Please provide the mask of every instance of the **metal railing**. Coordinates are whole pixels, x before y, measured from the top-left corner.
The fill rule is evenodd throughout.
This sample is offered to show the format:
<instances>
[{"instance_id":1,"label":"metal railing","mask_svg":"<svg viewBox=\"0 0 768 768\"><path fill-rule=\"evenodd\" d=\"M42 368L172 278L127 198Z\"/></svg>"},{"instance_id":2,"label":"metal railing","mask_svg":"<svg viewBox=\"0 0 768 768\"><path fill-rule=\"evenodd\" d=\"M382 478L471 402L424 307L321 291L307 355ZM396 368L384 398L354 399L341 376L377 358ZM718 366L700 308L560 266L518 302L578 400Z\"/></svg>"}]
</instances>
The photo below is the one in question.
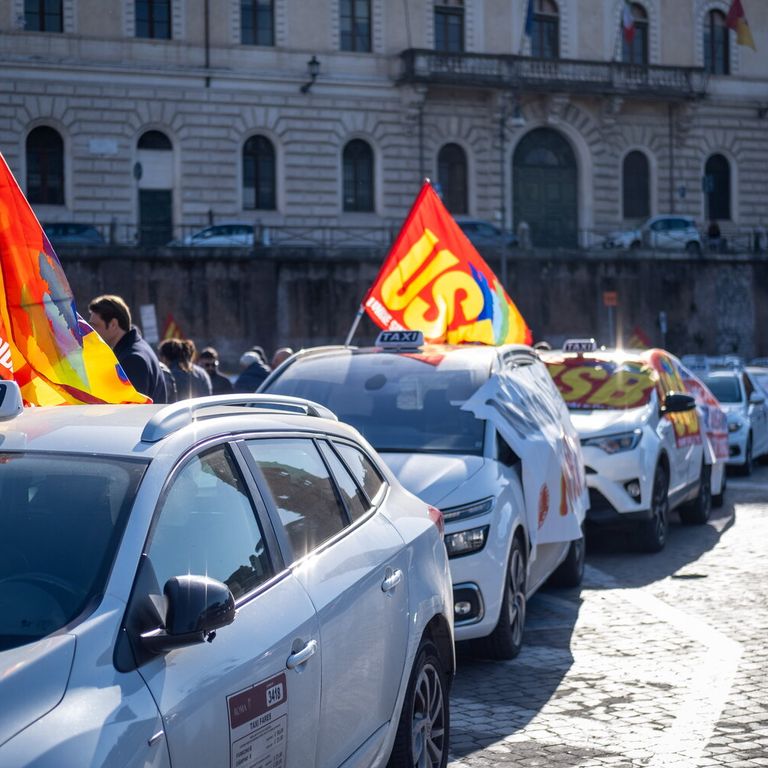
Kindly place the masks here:
<instances>
[{"instance_id":1,"label":"metal railing","mask_svg":"<svg viewBox=\"0 0 768 768\"><path fill-rule=\"evenodd\" d=\"M542 59L512 55L499 55L472 53L449 53L420 49L408 49L401 53L402 67L400 81L407 82L513 88L520 90L553 91L573 90L620 96L648 96L684 99L703 97L706 93L707 81L705 70L699 67L681 67L653 65L641 66L612 61L600 61L561 59Z\"/></svg>"}]
</instances>

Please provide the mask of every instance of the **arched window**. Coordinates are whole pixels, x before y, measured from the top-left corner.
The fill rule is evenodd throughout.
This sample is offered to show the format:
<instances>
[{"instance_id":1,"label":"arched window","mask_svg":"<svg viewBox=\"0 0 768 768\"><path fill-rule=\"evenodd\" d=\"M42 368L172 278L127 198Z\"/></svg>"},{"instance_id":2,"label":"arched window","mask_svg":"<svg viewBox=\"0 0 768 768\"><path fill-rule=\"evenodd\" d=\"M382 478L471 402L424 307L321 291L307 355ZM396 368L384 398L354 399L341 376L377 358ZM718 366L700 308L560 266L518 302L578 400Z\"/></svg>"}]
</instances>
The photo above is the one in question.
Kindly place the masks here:
<instances>
[{"instance_id":1,"label":"arched window","mask_svg":"<svg viewBox=\"0 0 768 768\"><path fill-rule=\"evenodd\" d=\"M707 14L703 33L704 61L705 70L711 74L729 74L729 31L726 25L726 17L721 11L713 10Z\"/></svg>"},{"instance_id":2,"label":"arched window","mask_svg":"<svg viewBox=\"0 0 768 768\"><path fill-rule=\"evenodd\" d=\"M441 148L438 155L438 180L442 193L443 202L452 214L466 214L468 207L467 170L467 162L464 150L458 145L454 143L448 143Z\"/></svg>"},{"instance_id":3,"label":"arched window","mask_svg":"<svg viewBox=\"0 0 768 768\"><path fill-rule=\"evenodd\" d=\"M30 31L63 32L63 23L62 0L24 0L24 29Z\"/></svg>"},{"instance_id":4,"label":"arched window","mask_svg":"<svg viewBox=\"0 0 768 768\"><path fill-rule=\"evenodd\" d=\"M632 26L628 29L624 24L623 15L621 22L623 27L622 42L622 61L629 64L647 66L649 62L648 51L648 16L644 8L637 3L631 3L630 8L632 19Z\"/></svg>"},{"instance_id":5,"label":"arched window","mask_svg":"<svg viewBox=\"0 0 768 768\"><path fill-rule=\"evenodd\" d=\"M139 139L137 145L138 149L159 150L172 150L172 144L165 134L156 130L148 130Z\"/></svg>"},{"instance_id":6,"label":"arched window","mask_svg":"<svg viewBox=\"0 0 768 768\"><path fill-rule=\"evenodd\" d=\"M53 205L64 205L64 143L58 132L49 127L40 127L31 131L26 140L27 196L29 203Z\"/></svg>"},{"instance_id":7,"label":"arched window","mask_svg":"<svg viewBox=\"0 0 768 768\"><path fill-rule=\"evenodd\" d=\"M340 5L341 50L346 51L367 52L371 51L371 0L341 0Z\"/></svg>"},{"instance_id":8,"label":"arched window","mask_svg":"<svg viewBox=\"0 0 768 768\"><path fill-rule=\"evenodd\" d=\"M163 39L171 39L171 0L135 0L135 35L140 38Z\"/></svg>"},{"instance_id":9,"label":"arched window","mask_svg":"<svg viewBox=\"0 0 768 768\"><path fill-rule=\"evenodd\" d=\"M531 52L534 57L549 59L559 59L559 14L558 7L553 0L535 0L534 7L531 41Z\"/></svg>"},{"instance_id":10,"label":"arched window","mask_svg":"<svg viewBox=\"0 0 768 768\"><path fill-rule=\"evenodd\" d=\"M709 219L731 220L731 190L730 167L729 161L722 154L714 154L707 159L705 166L705 178L704 182L707 193L707 215Z\"/></svg>"},{"instance_id":11,"label":"arched window","mask_svg":"<svg viewBox=\"0 0 768 768\"><path fill-rule=\"evenodd\" d=\"M268 46L274 46L274 5L273 0L241 0L240 5L241 15L241 43L245 45Z\"/></svg>"},{"instance_id":12,"label":"arched window","mask_svg":"<svg viewBox=\"0 0 768 768\"><path fill-rule=\"evenodd\" d=\"M245 143L243 149L243 207L247 209L272 210L276 209L276 164L274 147L268 139L260 135L249 138Z\"/></svg>"},{"instance_id":13,"label":"arched window","mask_svg":"<svg viewBox=\"0 0 768 768\"><path fill-rule=\"evenodd\" d=\"M650 215L650 193L649 164L646 155L639 151L631 151L624 157L622 172L623 196L623 219L644 219Z\"/></svg>"},{"instance_id":14,"label":"arched window","mask_svg":"<svg viewBox=\"0 0 768 768\"><path fill-rule=\"evenodd\" d=\"M362 140L356 139L348 142L343 151L343 211L365 212L374 210L374 163L373 152L369 144Z\"/></svg>"},{"instance_id":15,"label":"arched window","mask_svg":"<svg viewBox=\"0 0 768 768\"><path fill-rule=\"evenodd\" d=\"M435 50L445 52L464 52L464 0L436 0L434 7L434 28Z\"/></svg>"}]
</instances>

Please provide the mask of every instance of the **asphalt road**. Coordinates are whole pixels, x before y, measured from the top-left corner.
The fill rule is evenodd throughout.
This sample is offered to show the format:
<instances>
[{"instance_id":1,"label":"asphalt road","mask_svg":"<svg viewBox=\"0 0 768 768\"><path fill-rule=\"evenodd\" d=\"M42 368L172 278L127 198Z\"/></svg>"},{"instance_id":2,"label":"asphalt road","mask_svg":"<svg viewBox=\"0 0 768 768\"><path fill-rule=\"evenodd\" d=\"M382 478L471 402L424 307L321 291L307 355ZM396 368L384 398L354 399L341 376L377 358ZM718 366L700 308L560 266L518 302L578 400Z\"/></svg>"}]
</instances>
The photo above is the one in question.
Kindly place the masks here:
<instances>
[{"instance_id":1,"label":"asphalt road","mask_svg":"<svg viewBox=\"0 0 768 768\"><path fill-rule=\"evenodd\" d=\"M683 527L675 514L666 550L653 556L634 552L628 539L594 539L588 548L586 576L580 590L541 590L529 603L525 648L512 662L488 662L461 655L452 698L450 768L479 768L489 766L696 768L707 766L768 766L768 466L759 466L749 479L729 476L725 502L706 526Z\"/></svg>"}]
</instances>

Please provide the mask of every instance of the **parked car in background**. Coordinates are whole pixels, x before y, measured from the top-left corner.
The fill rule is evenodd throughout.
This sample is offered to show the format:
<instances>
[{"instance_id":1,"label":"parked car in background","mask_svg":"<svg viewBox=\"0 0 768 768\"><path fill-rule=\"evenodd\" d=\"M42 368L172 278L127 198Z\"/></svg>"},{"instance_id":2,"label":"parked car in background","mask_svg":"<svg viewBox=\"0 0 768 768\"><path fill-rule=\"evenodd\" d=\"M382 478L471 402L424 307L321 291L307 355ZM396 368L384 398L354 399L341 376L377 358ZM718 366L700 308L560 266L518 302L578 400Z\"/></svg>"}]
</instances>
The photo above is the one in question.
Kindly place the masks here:
<instances>
[{"instance_id":1,"label":"parked car in background","mask_svg":"<svg viewBox=\"0 0 768 768\"><path fill-rule=\"evenodd\" d=\"M702 247L701 237L693 218L679 215L658 215L650 218L637 229L613 232L607 236L603 242L603 248L631 249L643 247L657 249L682 250L697 254L701 253Z\"/></svg>"},{"instance_id":2,"label":"parked car in background","mask_svg":"<svg viewBox=\"0 0 768 768\"><path fill-rule=\"evenodd\" d=\"M498 248L503 246L510 247L515 247L519 243L516 236L513 232L504 231L488 221L460 216L456 216L455 220L470 242L477 247L493 247Z\"/></svg>"},{"instance_id":3,"label":"parked car in background","mask_svg":"<svg viewBox=\"0 0 768 768\"><path fill-rule=\"evenodd\" d=\"M253 225L242 223L229 223L210 226L195 233L189 235L179 240L172 241L169 245L174 246L201 247L253 247L255 240L255 230Z\"/></svg>"},{"instance_id":4,"label":"parked car in background","mask_svg":"<svg viewBox=\"0 0 768 768\"><path fill-rule=\"evenodd\" d=\"M0 766L65 767L283 766L446 766L449 743L448 696L454 669L451 587L440 513L406 491L360 435L321 406L299 400L249 394L202 398L165 406L97 405L23 409L15 381L0 386Z\"/></svg>"},{"instance_id":5,"label":"parked car in background","mask_svg":"<svg viewBox=\"0 0 768 768\"><path fill-rule=\"evenodd\" d=\"M424 344L420 332L382 333L374 347L330 347L302 350L287 361L263 383L260 392L306 397L324 404L362 432L406 488L442 510L446 526L445 541L450 559L457 640L471 640L477 652L493 658L513 658L522 647L527 598L548 579L572 587L581 581L584 563L584 542L581 527L586 505L586 486L579 444L563 402L533 350L523 346L448 345Z\"/></svg>"},{"instance_id":6,"label":"parked car in background","mask_svg":"<svg viewBox=\"0 0 768 768\"><path fill-rule=\"evenodd\" d=\"M678 508L683 524L705 524L711 513L711 454L704 450L704 437L693 397L687 393L674 358L664 350L629 351L596 349L594 339L567 341L562 350L540 353L565 401L581 440L590 494L590 506L586 520L597 527L633 529L639 548L649 552L659 552L667 542L670 510Z\"/></svg>"},{"instance_id":7,"label":"parked car in background","mask_svg":"<svg viewBox=\"0 0 768 768\"><path fill-rule=\"evenodd\" d=\"M721 404L727 415L729 438L729 464L735 466L744 476L752 473L754 460L768 453L768 404L765 391L761 386L756 375L748 369L739 367L733 368L719 369L713 366L702 379Z\"/></svg>"},{"instance_id":8,"label":"parked car in background","mask_svg":"<svg viewBox=\"0 0 768 768\"><path fill-rule=\"evenodd\" d=\"M53 222L42 225L46 235L53 246L70 244L91 245L98 245L106 242L102 234L96 227L91 225L73 222Z\"/></svg>"}]
</instances>

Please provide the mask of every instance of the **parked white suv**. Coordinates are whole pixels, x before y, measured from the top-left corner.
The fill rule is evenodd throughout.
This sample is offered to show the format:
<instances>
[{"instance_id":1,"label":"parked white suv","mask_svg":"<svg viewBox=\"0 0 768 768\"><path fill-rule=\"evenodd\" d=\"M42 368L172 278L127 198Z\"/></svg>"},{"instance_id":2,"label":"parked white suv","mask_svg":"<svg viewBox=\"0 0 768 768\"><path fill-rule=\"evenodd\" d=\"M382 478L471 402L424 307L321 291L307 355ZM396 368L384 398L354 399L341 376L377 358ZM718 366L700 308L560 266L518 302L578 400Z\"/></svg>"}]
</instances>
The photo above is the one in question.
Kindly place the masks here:
<instances>
[{"instance_id":1,"label":"parked white suv","mask_svg":"<svg viewBox=\"0 0 768 768\"><path fill-rule=\"evenodd\" d=\"M581 528L587 500L583 463L577 437L563 402L540 360L528 346L424 345L420 332L383 332L374 347L330 347L305 350L292 357L262 384L263 393L303 396L326 405L364 434L406 488L443 511L453 584L456 640L473 640L477 652L495 658L512 658L519 652L522 642L527 598L550 577L563 586L577 586L583 573L584 545Z\"/></svg>"},{"instance_id":2,"label":"parked white suv","mask_svg":"<svg viewBox=\"0 0 768 768\"><path fill-rule=\"evenodd\" d=\"M595 526L633 528L640 548L652 552L661 551L667 540L670 509L679 508L683 523L702 524L708 520L711 508L711 480L713 453L704 449L705 439L693 396L689 396L673 357L663 350L633 351L598 349L566 344L563 350L541 353L557 386L567 403L575 427L580 435L590 493L590 507L586 520Z\"/></svg>"},{"instance_id":3,"label":"parked white suv","mask_svg":"<svg viewBox=\"0 0 768 768\"><path fill-rule=\"evenodd\" d=\"M17 384L3 381L0 392L0 765L17 767L118 766L169 768L176 766L383 766L446 765L449 734L448 694L454 670L451 587L440 513L406 491L358 433L315 403L271 396L229 395L184 401L171 405L73 406L23 409Z\"/></svg>"},{"instance_id":4,"label":"parked white suv","mask_svg":"<svg viewBox=\"0 0 768 768\"><path fill-rule=\"evenodd\" d=\"M684 250L690 253L699 254L702 249L701 237L694 220L690 217L679 215L658 215L650 218L637 229L614 232L607 236L603 242L605 248L629 249L642 247L656 249Z\"/></svg>"}]
</instances>

